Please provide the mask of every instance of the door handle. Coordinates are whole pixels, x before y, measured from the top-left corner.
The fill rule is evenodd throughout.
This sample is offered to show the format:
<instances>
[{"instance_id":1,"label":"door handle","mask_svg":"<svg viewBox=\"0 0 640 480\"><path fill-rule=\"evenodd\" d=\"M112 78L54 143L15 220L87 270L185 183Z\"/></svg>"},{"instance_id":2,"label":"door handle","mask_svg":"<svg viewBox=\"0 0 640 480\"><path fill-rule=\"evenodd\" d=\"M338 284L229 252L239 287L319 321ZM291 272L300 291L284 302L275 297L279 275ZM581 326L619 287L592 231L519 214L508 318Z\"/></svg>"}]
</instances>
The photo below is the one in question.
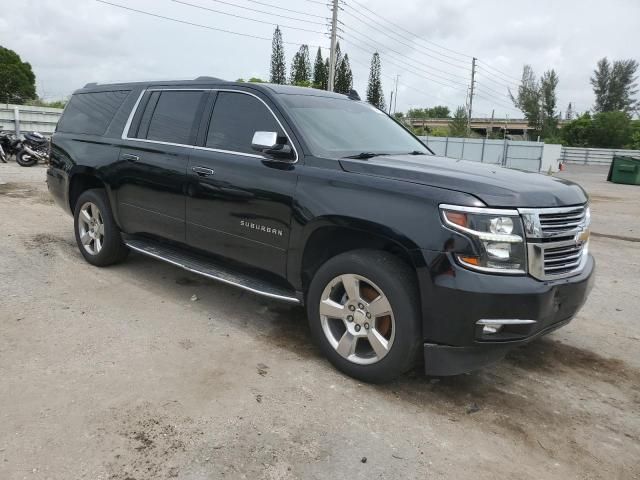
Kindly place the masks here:
<instances>
[{"instance_id":1,"label":"door handle","mask_svg":"<svg viewBox=\"0 0 640 480\"><path fill-rule=\"evenodd\" d=\"M215 174L214 170L209 168L198 166L194 166L191 170L199 176L204 177L211 176Z\"/></svg>"},{"instance_id":2,"label":"door handle","mask_svg":"<svg viewBox=\"0 0 640 480\"><path fill-rule=\"evenodd\" d=\"M130 154L125 153L125 154L122 155L122 159L125 160L134 162L139 161L140 157L138 155Z\"/></svg>"}]
</instances>

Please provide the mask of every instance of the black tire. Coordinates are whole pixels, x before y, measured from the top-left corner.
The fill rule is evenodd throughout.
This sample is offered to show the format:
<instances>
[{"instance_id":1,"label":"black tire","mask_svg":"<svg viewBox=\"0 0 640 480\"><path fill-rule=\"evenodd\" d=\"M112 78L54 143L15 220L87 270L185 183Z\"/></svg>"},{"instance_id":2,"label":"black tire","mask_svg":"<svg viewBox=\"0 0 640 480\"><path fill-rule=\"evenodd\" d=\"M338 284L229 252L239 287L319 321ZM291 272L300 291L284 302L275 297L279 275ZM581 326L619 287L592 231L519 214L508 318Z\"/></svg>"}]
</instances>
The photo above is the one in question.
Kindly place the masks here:
<instances>
[{"instance_id":1,"label":"black tire","mask_svg":"<svg viewBox=\"0 0 640 480\"><path fill-rule=\"evenodd\" d=\"M26 167L30 167L38 163L38 159L24 150L22 150L16 154L16 162L21 166Z\"/></svg>"},{"instance_id":2,"label":"black tire","mask_svg":"<svg viewBox=\"0 0 640 480\"><path fill-rule=\"evenodd\" d=\"M80 251L87 262L100 267L108 266L122 261L127 257L129 250L122 240L121 233L113 217L109 201L105 191L102 189L91 189L85 191L81 194L76 202L74 209L74 228L76 241ZM84 206L89 203L96 205L99 211L103 226L103 233L101 242L101 247L97 253L90 253L83 243L81 236L80 220L79 219Z\"/></svg>"},{"instance_id":3,"label":"black tire","mask_svg":"<svg viewBox=\"0 0 640 480\"><path fill-rule=\"evenodd\" d=\"M419 303L415 274L409 266L393 255L386 252L374 250L357 250L341 254L331 259L319 268L311 282L306 299L308 316L312 335L326 357L339 370L352 377L365 382L374 383L388 382L409 370L415 365L422 342ZM337 276L350 274L365 278L377 286L387 298L392 310L395 323L393 327L395 334L393 341L385 356L373 363L365 365L353 362L342 356L330 342L324 332L320 312L320 304L324 290Z\"/></svg>"}]
</instances>

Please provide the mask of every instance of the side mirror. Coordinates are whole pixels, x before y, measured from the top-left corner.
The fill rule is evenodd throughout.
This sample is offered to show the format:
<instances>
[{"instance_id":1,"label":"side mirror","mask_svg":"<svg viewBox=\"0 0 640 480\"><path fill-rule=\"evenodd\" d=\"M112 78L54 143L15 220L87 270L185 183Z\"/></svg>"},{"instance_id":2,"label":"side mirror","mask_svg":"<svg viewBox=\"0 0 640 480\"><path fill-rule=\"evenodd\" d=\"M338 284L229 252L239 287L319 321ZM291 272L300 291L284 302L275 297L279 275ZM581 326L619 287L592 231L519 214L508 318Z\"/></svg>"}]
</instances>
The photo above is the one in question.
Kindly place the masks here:
<instances>
[{"instance_id":1,"label":"side mirror","mask_svg":"<svg viewBox=\"0 0 640 480\"><path fill-rule=\"evenodd\" d=\"M285 143L278 143L278 136L277 132L256 131L253 136L251 145L254 150L276 157L291 157L292 151L291 146Z\"/></svg>"}]
</instances>

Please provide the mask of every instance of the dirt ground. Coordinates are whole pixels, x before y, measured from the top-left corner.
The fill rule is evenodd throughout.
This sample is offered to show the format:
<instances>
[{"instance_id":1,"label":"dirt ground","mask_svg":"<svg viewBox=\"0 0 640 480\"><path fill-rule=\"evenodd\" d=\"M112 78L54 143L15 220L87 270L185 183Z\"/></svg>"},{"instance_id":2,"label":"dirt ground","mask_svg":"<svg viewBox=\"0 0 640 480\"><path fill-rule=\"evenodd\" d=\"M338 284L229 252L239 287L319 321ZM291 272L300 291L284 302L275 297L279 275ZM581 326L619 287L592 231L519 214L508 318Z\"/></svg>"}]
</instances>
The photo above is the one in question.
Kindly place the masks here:
<instances>
[{"instance_id":1,"label":"dirt ground","mask_svg":"<svg viewBox=\"0 0 640 480\"><path fill-rule=\"evenodd\" d=\"M25 169L9 163L0 169L0 263L0 479L97 479L124 480L245 478L252 479L337 478L614 479L640 479L640 187L606 184L604 169L571 167L559 176L579 181L592 195L594 237L590 245L598 263L596 285L586 306L569 326L512 353L499 364L468 375L441 379L429 378L416 371L391 384L380 386L361 384L336 372L312 345L303 309L285 306L193 275L174 267L133 253L124 264L102 270L86 264L77 250L72 233L72 219L52 204L46 192L43 166Z\"/></svg>"}]
</instances>

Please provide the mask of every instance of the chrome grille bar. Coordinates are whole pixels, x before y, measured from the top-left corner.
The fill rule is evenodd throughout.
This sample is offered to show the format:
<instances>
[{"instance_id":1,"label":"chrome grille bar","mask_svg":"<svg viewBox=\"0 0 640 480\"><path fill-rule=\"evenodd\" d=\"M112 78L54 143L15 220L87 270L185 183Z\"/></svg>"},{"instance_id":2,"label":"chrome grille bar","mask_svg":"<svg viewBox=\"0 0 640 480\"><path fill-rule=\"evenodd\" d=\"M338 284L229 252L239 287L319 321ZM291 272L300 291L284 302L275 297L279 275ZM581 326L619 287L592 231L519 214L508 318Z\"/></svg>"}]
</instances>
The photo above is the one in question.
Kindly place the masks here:
<instances>
[{"instance_id":1,"label":"chrome grille bar","mask_svg":"<svg viewBox=\"0 0 640 480\"><path fill-rule=\"evenodd\" d=\"M542 280L550 280L567 277L579 273L585 265L588 254L588 230L590 220L590 214L587 205L580 206L531 209L518 209L524 221L527 244L529 273L536 278Z\"/></svg>"}]
</instances>

